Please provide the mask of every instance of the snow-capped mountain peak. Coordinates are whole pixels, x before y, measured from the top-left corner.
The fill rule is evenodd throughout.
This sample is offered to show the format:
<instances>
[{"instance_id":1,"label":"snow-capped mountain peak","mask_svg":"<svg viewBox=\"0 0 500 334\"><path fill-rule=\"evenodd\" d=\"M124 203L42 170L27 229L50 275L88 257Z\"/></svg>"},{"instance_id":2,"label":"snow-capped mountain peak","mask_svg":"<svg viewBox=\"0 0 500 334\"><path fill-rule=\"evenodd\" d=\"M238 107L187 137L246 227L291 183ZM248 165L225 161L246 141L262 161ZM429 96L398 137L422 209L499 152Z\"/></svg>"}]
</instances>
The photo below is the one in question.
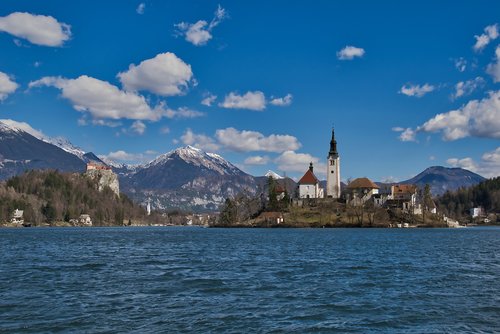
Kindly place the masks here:
<instances>
[{"instance_id":1,"label":"snow-capped mountain peak","mask_svg":"<svg viewBox=\"0 0 500 334\"><path fill-rule=\"evenodd\" d=\"M274 179L281 179L285 178L281 176L273 171L269 170L268 171L264 176L267 177L272 177Z\"/></svg>"},{"instance_id":2,"label":"snow-capped mountain peak","mask_svg":"<svg viewBox=\"0 0 500 334\"><path fill-rule=\"evenodd\" d=\"M83 156L87 153L80 148L73 145L70 141L63 137L57 137L53 138L45 136L41 138L37 138L39 139L46 142L56 146L60 148L69 153L73 154L77 156L81 159L84 160Z\"/></svg>"},{"instance_id":3,"label":"snow-capped mountain peak","mask_svg":"<svg viewBox=\"0 0 500 334\"><path fill-rule=\"evenodd\" d=\"M234 175L241 171L219 155L214 153L208 153L198 148L188 145L189 146L181 147L161 155L149 163L140 167L147 168L158 165L162 165L169 161L173 160L177 158L180 159L189 164L200 167L204 167L207 169L215 171L221 175Z\"/></svg>"},{"instance_id":4,"label":"snow-capped mountain peak","mask_svg":"<svg viewBox=\"0 0 500 334\"><path fill-rule=\"evenodd\" d=\"M86 152L70 143L67 139L62 137L58 137L52 138L35 129L25 122L19 122L14 120L8 119L0 119L0 131L4 132L10 132L14 133L25 132L40 140L45 142L56 146L62 149L67 152L77 156L81 159L84 160L83 156Z\"/></svg>"}]
</instances>

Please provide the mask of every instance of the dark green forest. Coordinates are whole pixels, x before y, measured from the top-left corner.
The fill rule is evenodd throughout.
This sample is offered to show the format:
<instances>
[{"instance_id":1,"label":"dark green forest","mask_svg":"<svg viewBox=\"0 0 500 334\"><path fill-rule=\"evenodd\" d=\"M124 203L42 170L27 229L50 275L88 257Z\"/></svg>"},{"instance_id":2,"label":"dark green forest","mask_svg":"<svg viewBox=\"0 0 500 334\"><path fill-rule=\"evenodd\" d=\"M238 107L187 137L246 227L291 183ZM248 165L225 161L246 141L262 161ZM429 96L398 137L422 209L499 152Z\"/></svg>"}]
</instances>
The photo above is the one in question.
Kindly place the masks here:
<instances>
[{"instance_id":1,"label":"dark green forest","mask_svg":"<svg viewBox=\"0 0 500 334\"><path fill-rule=\"evenodd\" d=\"M444 213L445 215L459 219L468 216L470 208L479 207L483 207L487 213L500 213L500 177L496 177L482 182L475 186L467 188L462 188L453 192L447 192L436 200L438 211Z\"/></svg>"},{"instance_id":2,"label":"dark green forest","mask_svg":"<svg viewBox=\"0 0 500 334\"><path fill-rule=\"evenodd\" d=\"M92 180L81 174L73 173L61 173L57 171L49 170L30 171L0 183L0 223L9 221L13 211L17 209L24 210L24 220L36 226L46 223L50 224L78 218L80 214L90 214L94 225L121 225L125 222L145 219L146 213L144 209L134 203L126 196L122 194L118 197L110 188L106 187L101 191L98 190L97 180Z\"/></svg>"}]
</instances>

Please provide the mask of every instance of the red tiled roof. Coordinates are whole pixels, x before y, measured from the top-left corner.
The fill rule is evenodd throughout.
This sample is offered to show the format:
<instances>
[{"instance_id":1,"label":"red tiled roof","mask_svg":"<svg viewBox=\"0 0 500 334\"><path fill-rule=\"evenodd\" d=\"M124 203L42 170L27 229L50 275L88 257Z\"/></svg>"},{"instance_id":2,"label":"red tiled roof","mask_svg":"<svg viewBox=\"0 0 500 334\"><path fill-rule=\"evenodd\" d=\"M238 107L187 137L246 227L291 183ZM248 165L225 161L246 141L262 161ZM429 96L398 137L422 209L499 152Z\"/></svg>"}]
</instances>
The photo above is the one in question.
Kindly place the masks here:
<instances>
[{"instance_id":1,"label":"red tiled roof","mask_svg":"<svg viewBox=\"0 0 500 334\"><path fill-rule=\"evenodd\" d=\"M396 184L398 185L394 185L393 192L396 193L415 193L417 189L417 188L415 185L411 184Z\"/></svg>"},{"instance_id":2,"label":"red tiled roof","mask_svg":"<svg viewBox=\"0 0 500 334\"><path fill-rule=\"evenodd\" d=\"M379 189L379 185L378 187L374 182L369 179L365 177L363 178L358 178L354 180L347 185L347 188L353 189L360 188L366 188Z\"/></svg>"},{"instance_id":3,"label":"red tiled roof","mask_svg":"<svg viewBox=\"0 0 500 334\"><path fill-rule=\"evenodd\" d=\"M278 185L275 186L275 189L276 193L284 193L286 191L284 187L278 184Z\"/></svg>"},{"instance_id":4,"label":"red tiled roof","mask_svg":"<svg viewBox=\"0 0 500 334\"><path fill-rule=\"evenodd\" d=\"M319 183L319 181L312 171L310 170L309 169L299 181L298 183L301 184L315 184Z\"/></svg>"}]
</instances>

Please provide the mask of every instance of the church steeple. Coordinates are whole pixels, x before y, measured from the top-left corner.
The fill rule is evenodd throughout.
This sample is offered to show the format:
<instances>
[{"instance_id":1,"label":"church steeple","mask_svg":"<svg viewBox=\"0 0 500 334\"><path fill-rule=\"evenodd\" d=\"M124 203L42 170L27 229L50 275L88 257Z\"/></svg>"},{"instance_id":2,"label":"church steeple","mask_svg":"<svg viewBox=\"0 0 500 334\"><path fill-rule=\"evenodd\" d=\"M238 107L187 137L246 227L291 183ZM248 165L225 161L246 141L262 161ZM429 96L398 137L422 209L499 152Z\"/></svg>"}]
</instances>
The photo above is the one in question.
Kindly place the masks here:
<instances>
[{"instance_id":1,"label":"church steeple","mask_svg":"<svg viewBox=\"0 0 500 334\"><path fill-rule=\"evenodd\" d=\"M337 143L335 139L334 129L332 127L332 137L330 142L330 146L329 157L333 157L334 158L338 157L337 147Z\"/></svg>"},{"instance_id":2,"label":"church steeple","mask_svg":"<svg viewBox=\"0 0 500 334\"><path fill-rule=\"evenodd\" d=\"M326 193L327 197L334 198L340 198L341 191L340 184L340 158L337 149L337 142L335 136L334 130L332 127L332 135L330 143L330 148L329 153L327 159L327 186Z\"/></svg>"}]
</instances>

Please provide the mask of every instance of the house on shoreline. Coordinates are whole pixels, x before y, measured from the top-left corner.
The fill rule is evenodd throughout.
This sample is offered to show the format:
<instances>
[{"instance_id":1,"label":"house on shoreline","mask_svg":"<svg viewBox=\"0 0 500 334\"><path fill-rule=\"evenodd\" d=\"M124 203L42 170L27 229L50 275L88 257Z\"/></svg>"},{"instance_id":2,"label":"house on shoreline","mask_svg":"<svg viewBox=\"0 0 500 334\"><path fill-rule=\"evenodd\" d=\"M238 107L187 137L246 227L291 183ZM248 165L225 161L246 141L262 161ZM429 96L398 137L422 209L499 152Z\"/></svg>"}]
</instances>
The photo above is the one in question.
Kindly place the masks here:
<instances>
[{"instance_id":1,"label":"house on shoreline","mask_svg":"<svg viewBox=\"0 0 500 334\"><path fill-rule=\"evenodd\" d=\"M12 214L12 217L10 221L13 224L24 224L24 210L15 209Z\"/></svg>"},{"instance_id":2,"label":"house on shoreline","mask_svg":"<svg viewBox=\"0 0 500 334\"><path fill-rule=\"evenodd\" d=\"M367 201L371 200L373 196L379 193L379 186L369 179L365 177L361 178L358 178L349 183L344 191L344 196L346 203L357 206L365 204Z\"/></svg>"}]
</instances>

